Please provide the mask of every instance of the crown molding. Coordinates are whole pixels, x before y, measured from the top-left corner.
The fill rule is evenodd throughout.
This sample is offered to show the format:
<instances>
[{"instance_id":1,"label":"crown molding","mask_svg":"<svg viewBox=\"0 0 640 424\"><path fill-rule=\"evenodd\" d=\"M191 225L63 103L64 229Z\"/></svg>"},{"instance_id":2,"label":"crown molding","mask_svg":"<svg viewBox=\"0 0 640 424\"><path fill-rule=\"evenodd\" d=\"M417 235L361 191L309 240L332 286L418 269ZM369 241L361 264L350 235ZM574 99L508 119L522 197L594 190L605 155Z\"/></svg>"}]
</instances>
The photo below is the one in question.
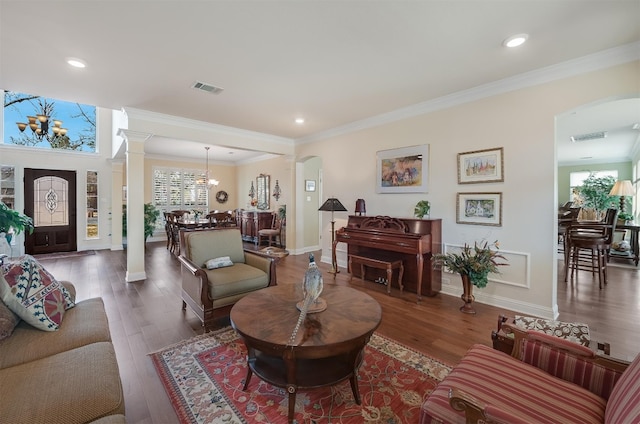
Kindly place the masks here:
<instances>
[{"instance_id":1,"label":"crown molding","mask_svg":"<svg viewBox=\"0 0 640 424\"><path fill-rule=\"evenodd\" d=\"M277 143L289 146L295 144L293 139L232 127L209 123L192 119L163 114L134 108L123 108L129 120L140 120L189 129L210 132L213 134L240 137L266 142Z\"/></svg>"},{"instance_id":2,"label":"crown molding","mask_svg":"<svg viewBox=\"0 0 640 424\"><path fill-rule=\"evenodd\" d=\"M640 59L640 41L638 41L575 59L493 82L417 104L353 122L348 124L300 138L295 140L295 144L304 144L318 141L413 117L456 106L489 97L553 81L607 68Z\"/></svg>"}]
</instances>

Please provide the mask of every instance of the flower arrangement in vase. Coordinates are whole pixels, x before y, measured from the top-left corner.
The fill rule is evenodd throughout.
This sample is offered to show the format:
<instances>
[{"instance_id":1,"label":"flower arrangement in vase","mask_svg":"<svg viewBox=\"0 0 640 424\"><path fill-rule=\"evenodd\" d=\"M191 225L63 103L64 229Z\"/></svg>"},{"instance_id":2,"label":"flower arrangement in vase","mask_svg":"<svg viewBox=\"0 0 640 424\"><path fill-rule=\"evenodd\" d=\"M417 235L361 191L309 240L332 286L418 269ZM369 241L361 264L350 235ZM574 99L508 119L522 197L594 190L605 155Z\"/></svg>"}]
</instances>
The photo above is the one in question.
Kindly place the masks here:
<instances>
[{"instance_id":1,"label":"flower arrangement in vase","mask_svg":"<svg viewBox=\"0 0 640 424\"><path fill-rule=\"evenodd\" d=\"M505 266L509 264L498 261L507 259L499 252L499 245L497 240L492 243L485 242L480 245L475 241L473 248L466 243L460 252L452 252L444 254L436 254L433 258L435 264L440 266L444 265L451 272L460 274L463 282L463 294L461 298L466 303L460 308L461 312L474 314L475 310L472 305L474 300L471 287L475 286L481 288L487 287L489 273L499 273L499 266Z\"/></svg>"}]
</instances>

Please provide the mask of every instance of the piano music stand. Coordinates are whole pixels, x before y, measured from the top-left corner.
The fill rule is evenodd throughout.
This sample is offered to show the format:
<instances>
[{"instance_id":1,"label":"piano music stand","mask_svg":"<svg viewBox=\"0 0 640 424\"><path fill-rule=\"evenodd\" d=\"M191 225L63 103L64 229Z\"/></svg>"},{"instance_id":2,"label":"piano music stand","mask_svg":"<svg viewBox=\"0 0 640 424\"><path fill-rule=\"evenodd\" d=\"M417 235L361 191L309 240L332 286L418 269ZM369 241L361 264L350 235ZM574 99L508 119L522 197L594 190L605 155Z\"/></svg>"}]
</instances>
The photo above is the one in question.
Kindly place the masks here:
<instances>
[{"instance_id":1,"label":"piano music stand","mask_svg":"<svg viewBox=\"0 0 640 424\"><path fill-rule=\"evenodd\" d=\"M324 203L319 209L319 211L331 211L331 241L332 251L335 241L335 228L334 211L348 211L337 198L328 198ZM330 273L335 274L339 273L339 270L337 266L336 259L332 253L332 268Z\"/></svg>"}]
</instances>

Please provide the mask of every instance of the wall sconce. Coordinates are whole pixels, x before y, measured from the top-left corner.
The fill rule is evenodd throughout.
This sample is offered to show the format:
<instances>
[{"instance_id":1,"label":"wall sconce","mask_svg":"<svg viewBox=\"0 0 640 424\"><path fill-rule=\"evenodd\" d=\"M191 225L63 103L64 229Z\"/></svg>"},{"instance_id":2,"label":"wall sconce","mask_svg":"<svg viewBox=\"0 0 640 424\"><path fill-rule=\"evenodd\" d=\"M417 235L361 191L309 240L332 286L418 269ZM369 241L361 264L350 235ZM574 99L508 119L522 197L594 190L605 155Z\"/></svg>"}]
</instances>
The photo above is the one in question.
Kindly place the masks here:
<instances>
[{"instance_id":1,"label":"wall sconce","mask_svg":"<svg viewBox=\"0 0 640 424\"><path fill-rule=\"evenodd\" d=\"M250 190L248 196L253 199L255 195L255 190L254 185L252 180Z\"/></svg>"},{"instance_id":2,"label":"wall sconce","mask_svg":"<svg viewBox=\"0 0 640 424\"><path fill-rule=\"evenodd\" d=\"M278 201L282 194L279 184L278 180L276 178L276 180L273 191L273 197Z\"/></svg>"}]
</instances>

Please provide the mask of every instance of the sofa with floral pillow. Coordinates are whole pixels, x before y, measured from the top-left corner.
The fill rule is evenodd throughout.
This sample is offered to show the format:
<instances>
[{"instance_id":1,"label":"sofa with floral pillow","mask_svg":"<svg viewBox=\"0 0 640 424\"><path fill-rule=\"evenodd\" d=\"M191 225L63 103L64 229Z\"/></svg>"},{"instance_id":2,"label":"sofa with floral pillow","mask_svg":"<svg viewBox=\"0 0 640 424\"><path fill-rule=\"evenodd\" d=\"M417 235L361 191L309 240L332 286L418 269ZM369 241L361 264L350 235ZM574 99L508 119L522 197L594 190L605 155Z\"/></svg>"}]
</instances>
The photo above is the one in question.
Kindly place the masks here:
<instances>
[{"instance_id":1,"label":"sofa with floral pillow","mask_svg":"<svg viewBox=\"0 0 640 424\"><path fill-rule=\"evenodd\" d=\"M75 303L75 288L70 282L58 282L34 257L27 255L17 258L0 257L0 422L21 423L78 423L95 422L124 423L124 398L120 376L103 301L98 297Z\"/></svg>"}]
</instances>

